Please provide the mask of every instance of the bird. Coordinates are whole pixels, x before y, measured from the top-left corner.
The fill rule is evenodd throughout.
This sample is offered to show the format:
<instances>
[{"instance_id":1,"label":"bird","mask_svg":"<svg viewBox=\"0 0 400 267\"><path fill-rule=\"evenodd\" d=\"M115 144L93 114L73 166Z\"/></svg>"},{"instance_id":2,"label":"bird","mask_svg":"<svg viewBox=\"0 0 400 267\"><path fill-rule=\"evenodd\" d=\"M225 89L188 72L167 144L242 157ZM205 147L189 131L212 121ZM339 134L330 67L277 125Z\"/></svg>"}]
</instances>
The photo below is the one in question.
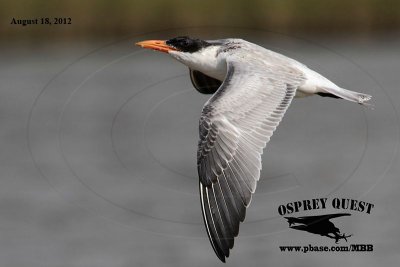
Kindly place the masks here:
<instances>
[{"instance_id":1,"label":"bird","mask_svg":"<svg viewBox=\"0 0 400 267\"><path fill-rule=\"evenodd\" d=\"M304 231L315 234L328 237L328 238L335 239L335 243L339 243L339 240L344 239L347 243L347 239L353 235L347 235L343 233L341 234L339 229L329 220L331 219L344 216L350 216L350 213L338 213L336 214L329 214L313 216L293 217L284 217L287 221L289 223L289 227L293 229Z\"/></svg>"},{"instance_id":2,"label":"bird","mask_svg":"<svg viewBox=\"0 0 400 267\"><path fill-rule=\"evenodd\" d=\"M199 138L197 154L197 164L201 209L207 234L213 249L220 260L224 263L234 245L234 239L238 236L240 223L244 221L247 207L249 206L261 172L261 158L264 149L294 98L316 95L346 100L368 107L371 96L366 94L352 91L339 87L328 79L296 60L242 39L234 38L211 40L204 40L183 35L166 40L148 40L135 43L140 47L166 53L188 67L192 84L199 93L212 95L204 105L199 120Z\"/></svg>"}]
</instances>

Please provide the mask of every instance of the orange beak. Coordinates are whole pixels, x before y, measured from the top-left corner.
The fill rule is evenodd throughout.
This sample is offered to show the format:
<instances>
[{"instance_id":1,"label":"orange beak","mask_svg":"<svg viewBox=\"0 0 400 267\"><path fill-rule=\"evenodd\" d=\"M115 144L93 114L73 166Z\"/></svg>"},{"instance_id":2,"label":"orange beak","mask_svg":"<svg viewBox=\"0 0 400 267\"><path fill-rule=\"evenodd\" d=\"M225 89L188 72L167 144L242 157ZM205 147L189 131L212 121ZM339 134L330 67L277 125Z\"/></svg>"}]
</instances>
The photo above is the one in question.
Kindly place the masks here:
<instances>
[{"instance_id":1,"label":"orange beak","mask_svg":"<svg viewBox=\"0 0 400 267\"><path fill-rule=\"evenodd\" d=\"M140 46L143 48L150 49L167 53L170 51L178 51L175 48L166 44L166 41L162 40L146 40L148 41L144 41L136 43L136 45Z\"/></svg>"}]
</instances>

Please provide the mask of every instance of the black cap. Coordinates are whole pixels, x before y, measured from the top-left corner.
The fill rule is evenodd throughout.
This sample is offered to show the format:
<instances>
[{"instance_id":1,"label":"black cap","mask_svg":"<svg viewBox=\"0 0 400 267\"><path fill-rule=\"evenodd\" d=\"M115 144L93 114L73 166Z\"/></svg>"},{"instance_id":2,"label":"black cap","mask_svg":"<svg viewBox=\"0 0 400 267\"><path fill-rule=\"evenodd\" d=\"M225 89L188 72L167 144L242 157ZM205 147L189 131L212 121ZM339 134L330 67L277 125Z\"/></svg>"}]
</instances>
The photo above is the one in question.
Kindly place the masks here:
<instances>
[{"instance_id":1,"label":"black cap","mask_svg":"<svg viewBox=\"0 0 400 267\"><path fill-rule=\"evenodd\" d=\"M200 50L205 47L210 46L211 44L203 40L199 39L193 39L189 37L185 36L179 36L181 37L176 37L168 40L167 39L166 44L172 46L178 50L182 52L187 52L191 53L196 52Z\"/></svg>"}]
</instances>

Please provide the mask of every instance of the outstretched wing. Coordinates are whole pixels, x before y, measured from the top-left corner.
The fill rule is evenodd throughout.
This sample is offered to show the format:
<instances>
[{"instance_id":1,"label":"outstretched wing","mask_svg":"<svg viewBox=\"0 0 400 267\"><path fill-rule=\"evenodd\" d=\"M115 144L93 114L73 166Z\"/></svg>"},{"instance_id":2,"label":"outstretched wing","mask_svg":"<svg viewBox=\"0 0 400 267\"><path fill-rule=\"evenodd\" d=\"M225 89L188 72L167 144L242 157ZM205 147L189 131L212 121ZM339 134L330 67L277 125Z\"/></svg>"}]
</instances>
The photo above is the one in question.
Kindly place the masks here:
<instances>
[{"instance_id":1,"label":"outstretched wing","mask_svg":"<svg viewBox=\"0 0 400 267\"><path fill-rule=\"evenodd\" d=\"M318 220L322 219L325 220L334 218L339 217L345 216L349 216L352 214L346 213L337 213L335 214L328 214L320 215L310 216L306 216L298 217L298 219L303 219Z\"/></svg>"},{"instance_id":2,"label":"outstretched wing","mask_svg":"<svg viewBox=\"0 0 400 267\"><path fill-rule=\"evenodd\" d=\"M296 218L292 217L286 217L284 218L288 219L289 224L291 220L292 223L300 223L304 224L309 225L321 222L322 221L326 221L331 219L334 218L345 216L349 216L352 214L346 213L337 213L335 214L330 214L311 216L304 216Z\"/></svg>"},{"instance_id":3,"label":"outstretched wing","mask_svg":"<svg viewBox=\"0 0 400 267\"><path fill-rule=\"evenodd\" d=\"M260 176L261 164L261 154L292 100L298 86L303 80L303 74L296 69L276 64L269 64L261 60L259 56L253 53L252 56L246 49L238 48L244 51L232 51L227 48L227 75L223 83L216 93L208 100L203 109L199 126L200 138L198 146L197 162L200 181L200 193L203 216L206 228L210 241L215 252L221 261L225 261L225 257L229 257L229 250L234 246L234 238L238 235L239 225L245 218L246 209L249 205Z\"/></svg>"}]
</instances>

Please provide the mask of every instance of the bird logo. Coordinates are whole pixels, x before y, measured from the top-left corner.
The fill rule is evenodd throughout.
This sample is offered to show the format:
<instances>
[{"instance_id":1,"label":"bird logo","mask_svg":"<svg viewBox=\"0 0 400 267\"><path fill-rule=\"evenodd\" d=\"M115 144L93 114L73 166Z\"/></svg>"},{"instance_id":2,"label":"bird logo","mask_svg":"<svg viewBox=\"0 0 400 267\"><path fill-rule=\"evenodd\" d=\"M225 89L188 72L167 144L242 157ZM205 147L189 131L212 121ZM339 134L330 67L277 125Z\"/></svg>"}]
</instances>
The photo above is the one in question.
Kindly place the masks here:
<instances>
[{"instance_id":1,"label":"bird logo","mask_svg":"<svg viewBox=\"0 0 400 267\"><path fill-rule=\"evenodd\" d=\"M335 243L339 243L339 240L344 239L347 243L347 239L353 235L347 235L340 232L339 228L338 228L329 220L331 219L344 216L349 216L352 214L346 213L338 213L336 214L330 214L315 216L291 217L284 217L288 221L290 229L294 229L320 235L333 239L335 239Z\"/></svg>"}]
</instances>

